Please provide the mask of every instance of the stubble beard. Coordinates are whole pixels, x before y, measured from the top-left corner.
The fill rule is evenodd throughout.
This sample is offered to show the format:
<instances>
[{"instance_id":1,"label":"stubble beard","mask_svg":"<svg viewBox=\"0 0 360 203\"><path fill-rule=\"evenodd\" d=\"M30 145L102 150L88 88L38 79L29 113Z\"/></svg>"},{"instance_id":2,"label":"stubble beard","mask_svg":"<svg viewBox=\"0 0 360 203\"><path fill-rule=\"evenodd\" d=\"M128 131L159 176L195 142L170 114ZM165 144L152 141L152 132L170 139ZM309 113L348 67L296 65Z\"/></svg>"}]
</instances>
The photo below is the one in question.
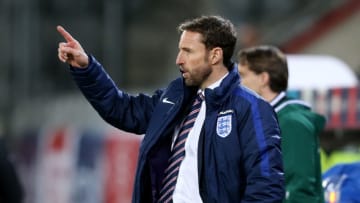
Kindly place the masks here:
<instances>
[{"instance_id":1,"label":"stubble beard","mask_svg":"<svg viewBox=\"0 0 360 203\"><path fill-rule=\"evenodd\" d=\"M197 69L197 71L193 72L189 72L189 76L188 78L184 78L185 84L187 86L196 86L200 87L209 76L210 75L212 71L208 63L208 53L207 51L204 57L204 63L208 64L206 65L202 68Z\"/></svg>"},{"instance_id":2,"label":"stubble beard","mask_svg":"<svg viewBox=\"0 0 360 203\"><path fill-rule=\"evenodd\" d=\"M211 73L212 72L210 68L208 67L209 68L205 68L194 73L190 73L190 77L188 78L184 78L185 84L187 86L201 86L207 79Z\"/></svg>"}]
</instances>

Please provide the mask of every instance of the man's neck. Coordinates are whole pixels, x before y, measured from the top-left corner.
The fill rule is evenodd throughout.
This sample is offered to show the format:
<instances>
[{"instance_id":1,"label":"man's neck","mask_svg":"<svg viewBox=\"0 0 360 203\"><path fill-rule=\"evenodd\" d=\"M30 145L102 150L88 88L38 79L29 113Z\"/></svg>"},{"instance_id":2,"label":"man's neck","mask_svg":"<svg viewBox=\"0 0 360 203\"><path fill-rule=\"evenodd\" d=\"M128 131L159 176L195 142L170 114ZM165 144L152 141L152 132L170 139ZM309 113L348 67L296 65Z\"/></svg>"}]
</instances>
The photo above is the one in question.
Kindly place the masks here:
<instances>
[{"instance_id":1,"label":"man's neck","mask_svg":"<svg viewBox=\"0 0 360 203\"><path fill-rule=\"evenodd\" d=\"M270 102L276 97L280 94L275 92L270 91L266 91L268 92L265 92L261 94L264 99L269 102Z\"/></svg>"},{"instance_id":2,"label":"man's neck","mask_svg":"<svg viewBox=\"0 0 360 203\"><path fill-rule=\"evenodd\" d=\"M214 72L209 76L207 81L199 88L202 89L202 90L208 87L218 81L224 78L224 76L228 74L229 73L229 69L228 71L227 67L223 66L224 67L219 67L215 68L216 72Z\"/></svg>"}]
</instances>

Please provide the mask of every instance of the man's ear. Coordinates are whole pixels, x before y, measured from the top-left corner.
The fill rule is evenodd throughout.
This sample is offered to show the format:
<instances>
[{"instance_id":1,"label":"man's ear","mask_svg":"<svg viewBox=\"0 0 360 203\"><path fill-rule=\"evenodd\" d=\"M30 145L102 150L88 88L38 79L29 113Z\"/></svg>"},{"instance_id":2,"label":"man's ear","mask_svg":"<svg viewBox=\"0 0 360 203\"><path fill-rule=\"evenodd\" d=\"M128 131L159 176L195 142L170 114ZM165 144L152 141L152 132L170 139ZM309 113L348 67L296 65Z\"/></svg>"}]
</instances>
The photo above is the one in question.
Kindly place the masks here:
<instances>
[{"instance_id":1,"label":"man's ear","mask_svg":"<svg viewBox=\"0 0 360 203\"><path fill-rule=\"evenodd\" d=\"M222 61L220 60L223 60L223 51L220 47L217 47L213 48L210 52L210 63L213 65L218 63Z\"/></svg>"},{"instance_id":2,"label":"man's ear","mask_svg":"<svg viewBox=\"0 0 360 203\"><path fill-rule=\"evenodd\" d=\"M263 72L260 74L262 86L266 86L269 85L270 81L270 77L269 73L264 71L265 72Z\"/></svg>"}]
</instances>

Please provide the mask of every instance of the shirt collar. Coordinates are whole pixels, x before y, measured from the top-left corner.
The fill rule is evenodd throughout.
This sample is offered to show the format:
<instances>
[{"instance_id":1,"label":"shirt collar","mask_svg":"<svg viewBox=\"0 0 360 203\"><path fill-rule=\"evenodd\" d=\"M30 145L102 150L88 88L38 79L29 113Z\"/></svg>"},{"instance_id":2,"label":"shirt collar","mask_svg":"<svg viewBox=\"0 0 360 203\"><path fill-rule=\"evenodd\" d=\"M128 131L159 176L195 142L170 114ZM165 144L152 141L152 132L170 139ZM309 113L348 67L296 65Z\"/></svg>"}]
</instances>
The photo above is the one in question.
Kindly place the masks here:
<instances>
[{"instance_id":1,"label":"shirt collar","mask_svg":"<svg viewBox=\"0 0 360 203\"><path fill-rule=\"evenodd\" d=\"M223 77L218 80L207 87L208 89L212 89L212 90L216 88L217 87L219 87L222 81L229 73L226 73ZM204 95L204 90L199 89L198 92L198 93L202 93L200 94Z\"/></svg>"}]
</instances>

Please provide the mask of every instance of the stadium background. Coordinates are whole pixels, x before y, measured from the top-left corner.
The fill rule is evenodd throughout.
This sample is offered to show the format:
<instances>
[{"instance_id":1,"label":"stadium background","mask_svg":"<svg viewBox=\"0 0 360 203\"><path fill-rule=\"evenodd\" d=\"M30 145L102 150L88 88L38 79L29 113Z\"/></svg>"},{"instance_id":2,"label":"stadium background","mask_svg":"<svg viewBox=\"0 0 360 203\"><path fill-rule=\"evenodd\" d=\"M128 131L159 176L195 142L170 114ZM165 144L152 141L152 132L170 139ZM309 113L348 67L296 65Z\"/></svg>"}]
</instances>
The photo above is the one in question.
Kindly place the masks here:
<instances>
[{"instance_id":1,"label":"stadium background","mask_svg":"<svg viewBox=\"0 0 360 203\"><path fill-rule=\"evenodd\" d=\"M100 119L75 86L66 70L66 66L57 60L57 45L62 39L56 31L56 25L61 24L77 38L88 52L96 56L104 65L117 84L127 92L150 92L165 85L173 78L179 76L174 62L177 51L178 34L175 28L183 20L204 14L218 14L232 20L239 30L239 43L237 49L259 43L273 44L278 46L287 53L298 54L322 54L334 56L342 60L351 67L357 77L360 72L360 40L357 39L360 34L360 0L207 0L176 0L172 1L158 0L105 0L101 1L93 0L0 0L0 134L5 138L9 151L26 191L25 202L30 203L55 202L105 202L109 203L130 202L134 169L136 163L137 149L142 136L133 136L113 128ZM360 91L358 86L350 87L340 87L322 90L310 89L299 89L293 93L313 104L315 110L326 115L329 122L326 130L321 136L323 171L341 161L351 162L360 160L359 147L360 139Z\"/></svg>"}]
</instances>

